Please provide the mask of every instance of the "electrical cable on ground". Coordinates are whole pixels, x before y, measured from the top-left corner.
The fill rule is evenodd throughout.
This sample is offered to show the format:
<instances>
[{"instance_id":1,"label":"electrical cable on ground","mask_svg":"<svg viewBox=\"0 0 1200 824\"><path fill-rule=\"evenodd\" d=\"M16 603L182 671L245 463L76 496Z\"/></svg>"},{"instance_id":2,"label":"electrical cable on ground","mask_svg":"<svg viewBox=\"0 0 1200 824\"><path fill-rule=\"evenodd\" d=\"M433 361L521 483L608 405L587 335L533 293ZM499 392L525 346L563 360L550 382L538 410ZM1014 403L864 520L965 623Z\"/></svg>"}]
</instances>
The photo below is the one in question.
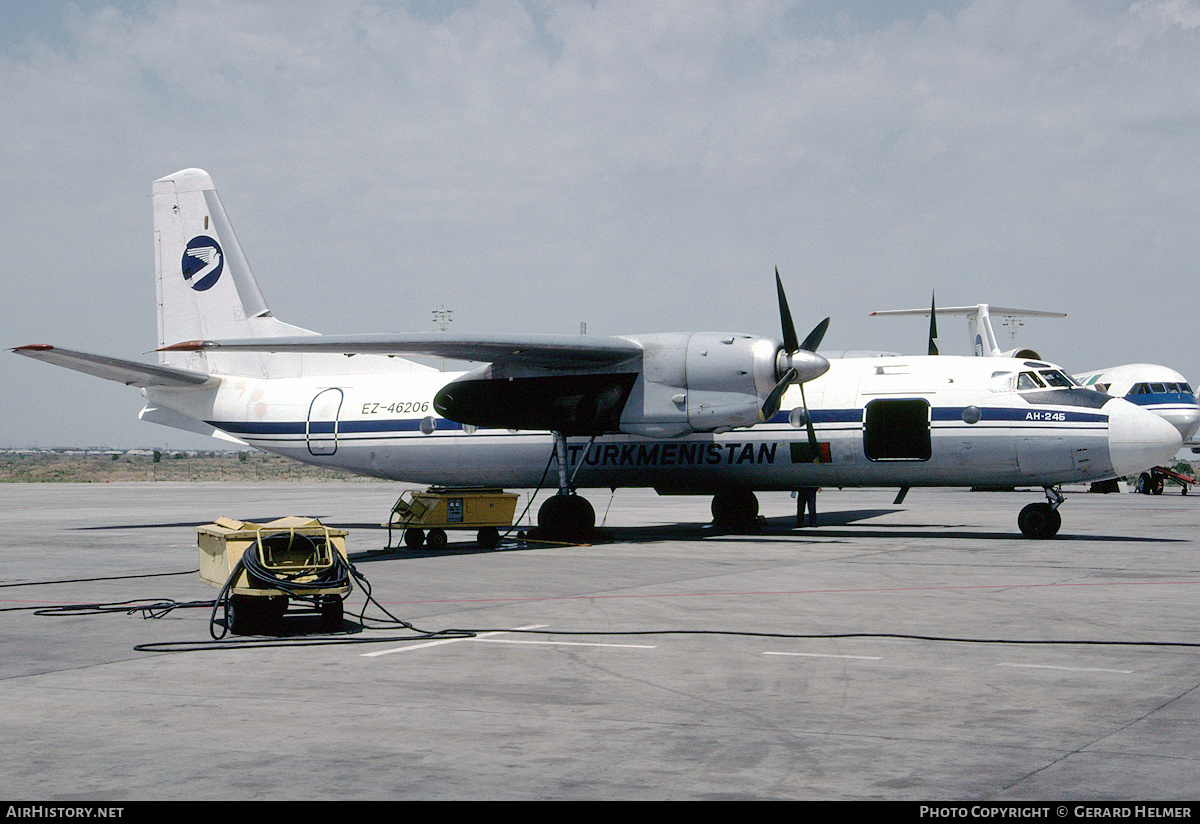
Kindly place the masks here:
<instances>
[{"instance_id":1,"label":"electrical cable on ground","mask_svg":"<svg viewBox=\"0 0 1200 824\"><path fill-rule=\"evenodd\" d=\"M360 637L341 634L314 635L297 638L257 637L226 641L215 634L216 614L236 577L245 567L240 563L214 600L180 602L164 598L133 599L119 602L3 607L0 612L27 611L39 616L60 617L122 613L132 615L140 612L143 618L161 618L177 608L211 608L210 628L214 642L153 642L134 646L135 651L178 652L264 647L311 646L390 643L436 639L467 639L487 633L528 634L551 636L627 637L663 635L768 638L792 640L885 639L953 643L1041 646L1116 646L1151 648L1199 648L1200 642L1136 641L1074 639L1024 639L950 636L887 632L797 633L720 629L585 630L518 629L503 627L421 629L394 615L375 598L369 581L353 564L334 553L338 560L325 579L338 585L355 580L365 596L357 617L359 632L398 628L409 631L413 635ZM76 579L87 582L167 575L195 574L196 569L183 572ZM48 585L76 581L40 581L2 585L7 587ZM387 618L368 616L365 611L374 604ZM271 587L280 585L277 576L272 575Z\"/></svg>"}]
</instances>

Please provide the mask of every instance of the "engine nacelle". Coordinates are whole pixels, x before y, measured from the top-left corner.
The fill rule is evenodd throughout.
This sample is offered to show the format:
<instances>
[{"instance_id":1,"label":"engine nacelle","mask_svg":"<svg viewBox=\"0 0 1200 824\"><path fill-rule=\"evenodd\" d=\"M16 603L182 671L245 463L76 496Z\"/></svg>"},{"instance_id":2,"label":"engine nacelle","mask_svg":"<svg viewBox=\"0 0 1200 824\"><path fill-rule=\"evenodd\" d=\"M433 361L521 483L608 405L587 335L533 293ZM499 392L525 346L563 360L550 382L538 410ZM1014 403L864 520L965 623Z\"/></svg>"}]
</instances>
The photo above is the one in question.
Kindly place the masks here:
<instances>
[{"instance_id":1,"label":"engine nacelle","mask_svg":"<svg viewBox=\"0 0 1200 824\"><path fill-rule=\"evenodd\" d=\"M1039 361L1043 360L1039 353L1034 350L1027 348L1019 348L999 353L1000 357L1019 359L1037 360Z\"/></svg>"},{"instance_id":2,"label":"engine nacelle","mask_svg":"<svg viewBox=\"0 0 1200 824\"><path fill-rule=\"evenodd\" d=\"M779 340L737 333L702 332L690 334L663 334L628 337L639 345L642 353L620 364L592 370L560 370L526 365L490 364L453 380L434 396L434 409L450 420L487 428L548 429L570 435L594 435L618 432L657 438L673 438L696 432L720 431L759 424L765 402L786 374L791 383L814 379L828 368L828 361L812 352L785 352Z\"/></svg>"},{"instance_id":3,"label":"engine nacelle","mask_svg":"<svg viewBox=\"0 0 1200 824\"><path fill-rule=\"evenodd\" d=\"M762 405L777 383L786 365L781 366L782 343L773 339L735 333L700 332L691 334L650 335L633 337L643 348L642 371L621 415L621 432L661 438L677 437L694 432L708 432L759 424Z\"/></svg>"}]
</instances>

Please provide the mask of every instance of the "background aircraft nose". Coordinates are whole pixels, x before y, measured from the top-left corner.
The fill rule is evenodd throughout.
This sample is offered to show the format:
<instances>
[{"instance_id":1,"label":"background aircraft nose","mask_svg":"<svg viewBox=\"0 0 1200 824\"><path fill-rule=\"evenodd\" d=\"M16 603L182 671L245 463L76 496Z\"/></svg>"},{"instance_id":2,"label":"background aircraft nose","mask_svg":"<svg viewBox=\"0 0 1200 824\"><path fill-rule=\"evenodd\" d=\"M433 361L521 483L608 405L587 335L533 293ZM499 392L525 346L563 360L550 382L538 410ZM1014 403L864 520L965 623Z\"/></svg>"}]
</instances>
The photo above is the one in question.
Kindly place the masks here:
<instances>
[{"instance_id":1,"label":"background aircraft nose","mask_svg":"<svg viewBox=\"0 0 1200 824\"><path fill-rule=\"evenodd\" d=\"M1200 405L1186 407L1169 416L1165 416L1180 432L1185 441L1191 439L1200 429Z\"/></svg>"},{"instance_id":2,"label":"background aircraft nose","mask_svg":"<svg viewBox=\"0 0 1200 824\"><path fill-rule=\"evenodd\" d=\"M1115 399L1104 406L1109 415L1109 447L1112 466L1117 476L1128 476L1137 474L1153 466L1169 464L1182 445L1182 438L1179 431L1173 425L1157 415L1120 399Z\"/></svg>"}]
</instances>

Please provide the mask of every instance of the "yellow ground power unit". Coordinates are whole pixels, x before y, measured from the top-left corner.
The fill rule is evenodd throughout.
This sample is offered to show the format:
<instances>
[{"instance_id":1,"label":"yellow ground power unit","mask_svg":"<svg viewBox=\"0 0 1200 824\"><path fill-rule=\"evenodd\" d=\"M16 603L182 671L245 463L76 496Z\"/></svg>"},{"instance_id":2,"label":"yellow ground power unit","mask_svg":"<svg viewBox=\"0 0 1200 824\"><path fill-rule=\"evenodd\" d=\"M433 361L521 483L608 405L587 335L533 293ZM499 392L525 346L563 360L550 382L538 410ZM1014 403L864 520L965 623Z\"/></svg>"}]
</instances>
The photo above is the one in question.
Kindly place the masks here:
<instances>
[{"instance_id":1,"label":"yellow ground power unit","mask_svg":"<svg viewBox=\"0 0 1200 824\"><path fill-rule=\"evenodd\" d=\"M424 545L439 550L447 545L447 530L475 529L478 544L485 548L494 548L499 542L501 528L506 529L512 525L518 494L494 488L461 488L431 487L426 490L406 490L393 506L387 525L389 531L388 546L392 547L392 530L403 530L404 544L412 549Z\"/></svg>"},{"instance_id":2,"label":"yellow ground power unit","mask_svg":"<svg viewBox=\"0 0 1200 824\"><path fill-rule=\"evenodd\" d=\"M221 517L213 523L196 527L201 578L210 585L221 588L224 601L226 629L235 634L252 634L257 630L267 628L283 616L291 600L307 602L321 614L323 627L328 630L340 629L343 616L343 598L352 590L345 546L346 531L329 528L314 518L288 517L261 524Z\"/></svg>"}]
</instances>

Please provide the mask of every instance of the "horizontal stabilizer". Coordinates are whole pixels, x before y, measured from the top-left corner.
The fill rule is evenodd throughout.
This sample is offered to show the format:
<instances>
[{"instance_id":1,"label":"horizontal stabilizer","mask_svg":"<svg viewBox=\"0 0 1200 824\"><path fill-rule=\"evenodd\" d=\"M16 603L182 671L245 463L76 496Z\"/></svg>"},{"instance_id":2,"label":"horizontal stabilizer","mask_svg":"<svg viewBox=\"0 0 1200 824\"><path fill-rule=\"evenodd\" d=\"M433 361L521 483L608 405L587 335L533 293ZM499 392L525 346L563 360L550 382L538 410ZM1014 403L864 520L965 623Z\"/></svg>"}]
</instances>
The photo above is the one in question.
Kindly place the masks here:
<instances>
[{"instance_id":1,"label":"horizontal stabilizer","mask_svg":"<svg viewBox=\"0 0 1200 824\"><path fill-rule=\"evenodd\" d=\"M148 364L70 350L42 344L17 347L11 350L15 353L106 379L137 387L193 387L201 385L212 379L209 374L158 365Z\"/></svg>"},{"instance_id":2,"label":"horizontal stabilizer","mask_svg":"<svg viewBox=\"0 0 1200 824\"><path fill-rule=\"evenodd\" d=\"M163 351L188 351L221 352L230 351L305 352L350 354L403 354L557 369L604 367L627 361L642 354L642 347L632 340L616 337L592 337L581 335L484 335L450 336L440 333L412 333L405 334L330 335L240 339L215 341L190 341L163 347Z\"/></svg>"},{"instance_id":3,"label":"horizontal stabilizer","mask_svg":"<svg viewBox=\"0 0 1200 824\"><path fill-rule=\"evenodd\" d=\"M1066 313L998 307L984 304L983 306L992 316L1011 317L1066 317ZM872 312L870 316L923 316L927 317L932 313L930 308L922 309L892 310L884 310ZM980 305L955 307L936 307L937 316L952 315L974 315L980 311Z\"/></svg>"},{"instance_id":4,"label":"horizontal stabilizer","mask_svg":"<svg viewBox=\"0 0 1200 824\"><path fill-rule=\"evenodd\" d=\"M171 427L226 441L247 448L247 443L241 439L218 429L209 424L194 419L170 409L152 404L148 404L138 413L139 420Z\"/></svg>"}]
</instances>

